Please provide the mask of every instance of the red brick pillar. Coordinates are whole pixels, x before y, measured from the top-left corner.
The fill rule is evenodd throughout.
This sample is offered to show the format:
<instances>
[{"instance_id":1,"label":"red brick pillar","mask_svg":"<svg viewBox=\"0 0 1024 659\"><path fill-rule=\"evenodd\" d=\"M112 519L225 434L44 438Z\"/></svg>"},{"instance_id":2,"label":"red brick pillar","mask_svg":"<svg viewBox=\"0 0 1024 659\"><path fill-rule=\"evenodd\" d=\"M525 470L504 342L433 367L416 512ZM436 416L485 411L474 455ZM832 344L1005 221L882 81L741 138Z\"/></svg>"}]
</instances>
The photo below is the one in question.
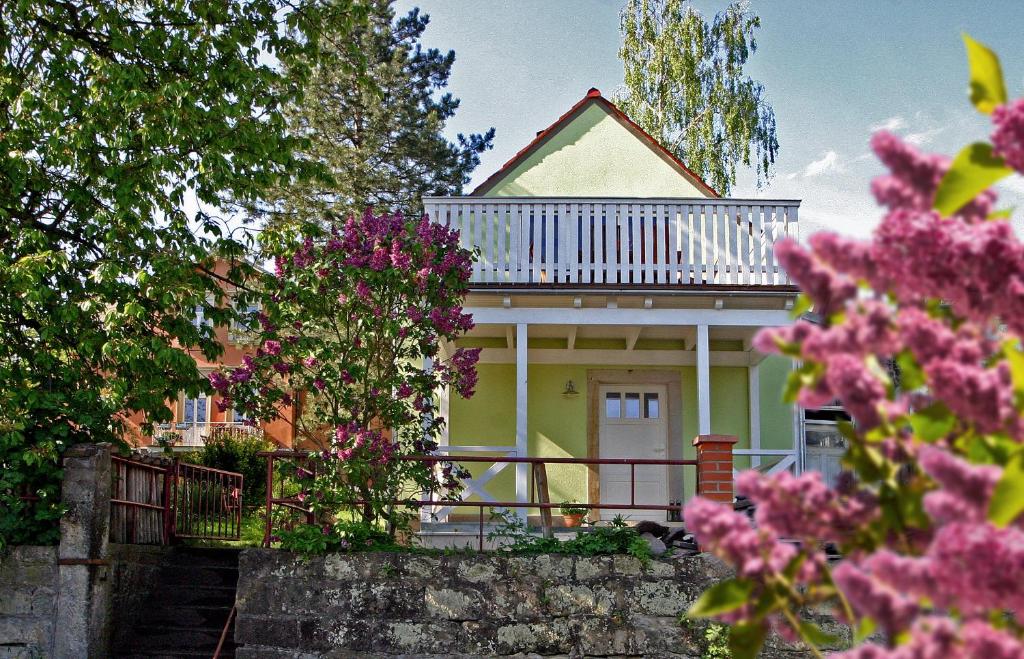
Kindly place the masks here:
<instances>
[{"instance_id":1,"label":"red brick pillar","mask_svg":"<svg viewBox=\"0 0 1024 659\"><path fill-rule=\"evenodd\" d=\"M692 441L696 448L698 465L698 494L711 500L729 503L733 501L733 446L738 440L737 436L709 434L711 435L700 435Z\"/></svg>"}]
</instances>

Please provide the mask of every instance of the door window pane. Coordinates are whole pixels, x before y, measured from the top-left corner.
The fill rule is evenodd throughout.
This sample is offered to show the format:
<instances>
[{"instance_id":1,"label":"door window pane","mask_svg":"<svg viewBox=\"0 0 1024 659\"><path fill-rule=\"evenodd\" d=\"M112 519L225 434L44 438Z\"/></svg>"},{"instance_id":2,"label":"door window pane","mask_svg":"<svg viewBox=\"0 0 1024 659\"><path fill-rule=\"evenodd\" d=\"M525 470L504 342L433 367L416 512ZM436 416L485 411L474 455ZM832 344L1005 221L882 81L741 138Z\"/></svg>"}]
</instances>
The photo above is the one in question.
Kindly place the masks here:
<instances>
[{"instance_id":1,"label":"door window pane","mask_svg":"<svg viewBox=\"0 0 1024 659\"><path fill-rule=\"evenodd\" d=\"M184 401L183 420L187 425L201 424L205 424L207 420L207 398L204 396L196 398L186 398Z\"/></svg>"},{"instance_id":2,"label":"door window pane","mask_svg":"<svg viewBox=\"0 0 1024 659\"><path fill-rule=\"evenodd\" d=\"M657 393L644 393L644 418L653 419L659 418L660 412L659 397Z\"/></svg>"},{"instance_id":3,"label":"door window pane","mask_svg":"<svg viewBox=\"0 0 1024 659\"><path fill-rule=\"evenodd\" d=\"M620 418L621 414L621 398L619 393L608 393L606 396L606 418Z\"/></svg>"},{"instance_id":4,"label":"door window pane","mask_svg":"<svg viewBox=\"0 0 1024 659\"><path fill-rule=\"evenodd\" d=\"M640 419L640 393L625 393L625 418L634 419Z\"/></svg>"}]
</instances>

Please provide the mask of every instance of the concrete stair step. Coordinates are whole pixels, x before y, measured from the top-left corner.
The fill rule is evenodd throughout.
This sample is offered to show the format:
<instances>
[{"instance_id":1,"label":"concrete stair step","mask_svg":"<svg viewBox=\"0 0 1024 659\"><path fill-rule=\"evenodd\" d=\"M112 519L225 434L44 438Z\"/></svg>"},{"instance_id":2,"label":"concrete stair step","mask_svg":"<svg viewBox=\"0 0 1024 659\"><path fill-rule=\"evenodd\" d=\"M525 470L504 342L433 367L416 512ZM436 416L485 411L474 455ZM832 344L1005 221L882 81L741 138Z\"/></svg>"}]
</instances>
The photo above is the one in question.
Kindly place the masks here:
<instances>
[{"instance_id":1,"label":"concrete stair step","mask_svg":"<svg viewBox=\"0 0 1024 659\"><path fill-rule=\"evenodd\" d=\"M191 583L182 583L178 584L165 584L158 587L153 593L152 601L155 606L151 607L192 605L197 606L218 606L230 609L234 604L236 592L234 586L209 586Z\"/></svg>"},{"instance_id":2,"label":"concrete stair step","mask_svg":"<svg viewBox=\"0 0 1024 659\"><path fill-rule=\"evenodd\" d=\"M164 565L177 565L191 567L232 567L237 568L239 559L240 549L228 548L219 548L176 546L168 555Z\"/></svg>"},{"instance_id":3,"label":"concrete stair step","mask_svg":"<svg viewBox=\"0 0 1024 659\"><path fill-rule=\"evenodd\" d=\"M161 652L174 654L181 651L194 652L200 651L208 652L208 656L212 656L222 632L222 627L186 627L164 626L149 626L137 628L129 648L133 652L138 651Z\"/></svg>"},{"instance_id":4,"label":"concrete stair step","mask_svg":"<svg viewBox=\"0 0 1024 659\"><path fill-rule=\"evenodd\" d=\"M206 586L221 586L234 588L237 584L238 578L238 567L229 567L166 565L161 568L158 577L160 584L170 585L187 584L200 584Z\"/></svg>"},{"instance_id":5,"label":"concrete stair step","mask_svg":"<svg viewBox=\"0 0 1024 659\"><path fill-rule=\"evenodd\" d=\"M200 605L172 606L168 605L146 612L140 622L141 626L158 626L193 627L209 628L214 627L221 628L228 617L230 610L230 606L206 606Z\"/></svg>"}]
</instances>

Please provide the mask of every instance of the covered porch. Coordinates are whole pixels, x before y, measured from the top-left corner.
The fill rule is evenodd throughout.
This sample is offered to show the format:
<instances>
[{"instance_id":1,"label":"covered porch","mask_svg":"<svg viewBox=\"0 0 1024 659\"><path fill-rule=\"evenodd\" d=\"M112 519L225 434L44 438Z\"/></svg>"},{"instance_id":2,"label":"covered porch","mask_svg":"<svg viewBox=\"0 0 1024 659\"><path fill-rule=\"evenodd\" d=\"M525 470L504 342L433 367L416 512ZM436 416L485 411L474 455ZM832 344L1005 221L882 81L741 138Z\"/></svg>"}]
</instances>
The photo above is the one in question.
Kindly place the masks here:
<instances>
[{"instance_id":1,"label":"covered porch","mask_svg":"<svg viewBox=\"0 0 1024 659\"><path fill-rule=\"evenodd\" d=\"M633 458L694 459L694 437L717 434L737 436L735 468L759 467L769 471L801 469L799 418L780 399L790 362L758 353L752 346L753 335L762 327L787 324L794 294L790 291L735 294L703 291L660 295L623 292L567 294L560 292L487 291L472 294L466 305L478 324L458 345L482 348L477 393L471 400L451 399L442 391L439 413L449 420L438 451L442 454L571 459ZM552 502L615 503L624 496L604 466L564 463L549 467L548 485ZM468 500L535 502L536 491L529 465L495 462L466 464L473 474L462 495ZM681 502L693 495L696 478L675 467L664 470L664 483L631 495L656 499L644 503ZM439 506L430 512L441 520L460 510Z\"/></svg>"}]
</instances>

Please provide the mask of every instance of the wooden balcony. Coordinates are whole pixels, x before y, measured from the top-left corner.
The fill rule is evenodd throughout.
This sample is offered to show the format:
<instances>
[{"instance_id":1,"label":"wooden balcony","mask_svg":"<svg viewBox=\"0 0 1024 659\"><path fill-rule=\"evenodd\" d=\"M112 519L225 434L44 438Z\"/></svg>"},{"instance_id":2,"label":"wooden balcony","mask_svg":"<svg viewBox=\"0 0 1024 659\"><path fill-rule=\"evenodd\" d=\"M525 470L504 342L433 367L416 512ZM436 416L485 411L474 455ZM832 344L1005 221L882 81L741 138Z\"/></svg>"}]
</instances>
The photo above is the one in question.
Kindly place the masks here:
<instances>
[{"instance_id":1,"label":"wooden balcony","mask_svg":"<svg viewBox=\"0 0 1024 659\"><path fill-rule=\"evenodd\" d=\"M515 197L424 197L425 211L433 220L460 230L464 247L480 250L471 278L472 284L503 285L572 285L605 287L724 286L787 286L792 284L773 254L776 242L786 237L798 238L798 201L684 198L642 199Z\"/></svg>"}]
</instances>

